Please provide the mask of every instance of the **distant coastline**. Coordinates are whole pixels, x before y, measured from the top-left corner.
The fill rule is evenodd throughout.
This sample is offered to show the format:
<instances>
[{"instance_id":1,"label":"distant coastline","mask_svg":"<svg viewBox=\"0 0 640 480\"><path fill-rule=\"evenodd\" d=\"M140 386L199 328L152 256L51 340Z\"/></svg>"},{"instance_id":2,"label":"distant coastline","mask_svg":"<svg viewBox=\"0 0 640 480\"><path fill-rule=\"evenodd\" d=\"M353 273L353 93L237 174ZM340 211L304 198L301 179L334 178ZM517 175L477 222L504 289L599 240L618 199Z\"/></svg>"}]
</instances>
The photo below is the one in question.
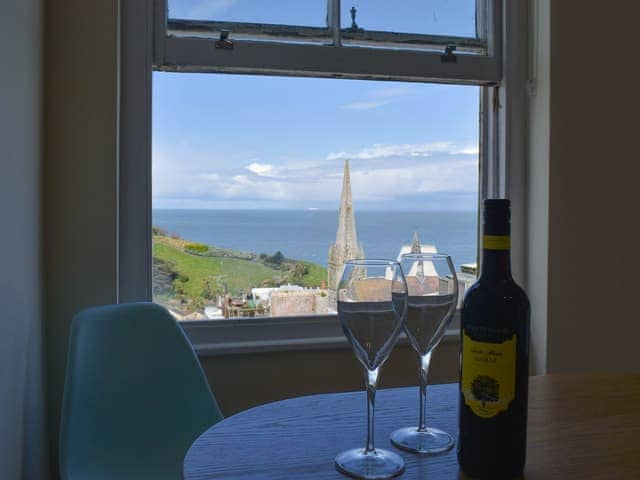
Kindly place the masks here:
<instances>
[{"instance_id":1,"label":"distant coastline","mask_svg":"<svg viewBox=\"0 0 640 480\"><path fill-rule=\"evenodd\" d=\"M337 221L337 210L320 209L315 210L297 209L232 210L228 209L153 209L153 224L181 237L225 249L272 254L279 250L287 257L310 262L326 267L329 247L335 240ZM368 258L395 258L401 246L410 243L414 231L418 231L422 243L436 245L439 251L450 254L456 266L477 261L477 211L457 211L355 210L359 240L363 245Z\"/></svg>"}]
</instances>

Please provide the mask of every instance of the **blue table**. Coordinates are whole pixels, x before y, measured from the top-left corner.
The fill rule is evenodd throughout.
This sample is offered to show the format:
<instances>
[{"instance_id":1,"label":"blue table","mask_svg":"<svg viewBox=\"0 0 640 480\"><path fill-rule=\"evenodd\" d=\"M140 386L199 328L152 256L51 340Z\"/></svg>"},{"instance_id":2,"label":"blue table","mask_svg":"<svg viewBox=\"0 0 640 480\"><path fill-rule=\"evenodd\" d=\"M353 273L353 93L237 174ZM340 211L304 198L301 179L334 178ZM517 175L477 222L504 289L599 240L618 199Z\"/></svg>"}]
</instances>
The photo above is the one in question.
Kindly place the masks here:
<instances>
[{"instance_id":1,"label":"blue table","mask_svg":"<svg viewBox=\"0 0 640 480\"><path fill-rule=\"evenodd\" d=\"M268 404L239 413L224 420L203 433L187 452L184 463L185 480L238 479L279 479L342 480L346 478L334 469L333 458L339 451L365 444L366 406L364 392L307 396ZM528 459L524 477L528 480L537 479L640 479L640 375L561 375L532 377L530 381ZM414 387L383 390L378 391L375 429L377 447L391 449L389 434L397 428L415 424L417 420L418 390ZM454 450L440 456L424 457L395 450L406 460L406 472L398 478L403 480L426 479L433 480L461 478ZM429 386L428 393L428 424L456 435L457 429L458 384Z\"/></svg>"}]
</instances>

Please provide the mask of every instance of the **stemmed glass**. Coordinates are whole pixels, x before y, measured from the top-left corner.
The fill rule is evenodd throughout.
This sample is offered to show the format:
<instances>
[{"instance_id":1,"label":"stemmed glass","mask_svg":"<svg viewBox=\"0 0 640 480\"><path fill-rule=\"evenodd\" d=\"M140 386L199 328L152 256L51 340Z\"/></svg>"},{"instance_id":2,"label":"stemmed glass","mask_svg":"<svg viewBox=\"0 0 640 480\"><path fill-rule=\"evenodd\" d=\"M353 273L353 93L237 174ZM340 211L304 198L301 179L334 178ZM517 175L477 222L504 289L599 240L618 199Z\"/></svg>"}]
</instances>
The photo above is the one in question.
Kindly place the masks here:
<instances>
[{"instance_id":1,"label":"stemmed glass","mask_svg":"<svg viewBox=\"0 0 640 480\"><path fill-rule=\"evenodd\" d=\"M406 279L408 294L408 308L405 332L418 356L420 388L420 409L418 426L404 428L394 431L391 435L391 443L401 449L411 452L432 455L448 451L455 444L452 436L440 430L426 426L426 395L428 371L432 352L439 343L451 321L456 308L458 295L458 285L455 269L449 256L435 253L404 254L401 258L401 263Z\"/></svg>"},{"instance_id":2,"label":"stemmed glass","mask_svg":"<svg viewBox=\"0 0 640 480\"><path fill-rule=\"evenodd\" d=\"M343 473L359 479L384 479L393 477L402 473L405 467L403 458L390 451L374 448L374 419L375 399L379 370L394 346L405 323L407 303L407 286L399 263L385 260L351 260L346 263L338 288L338 314L343 330L357 357L364 368L367 397L368 424L366 446L345 451L335 457L336 468Z\"/></svg>"}]
</instances>

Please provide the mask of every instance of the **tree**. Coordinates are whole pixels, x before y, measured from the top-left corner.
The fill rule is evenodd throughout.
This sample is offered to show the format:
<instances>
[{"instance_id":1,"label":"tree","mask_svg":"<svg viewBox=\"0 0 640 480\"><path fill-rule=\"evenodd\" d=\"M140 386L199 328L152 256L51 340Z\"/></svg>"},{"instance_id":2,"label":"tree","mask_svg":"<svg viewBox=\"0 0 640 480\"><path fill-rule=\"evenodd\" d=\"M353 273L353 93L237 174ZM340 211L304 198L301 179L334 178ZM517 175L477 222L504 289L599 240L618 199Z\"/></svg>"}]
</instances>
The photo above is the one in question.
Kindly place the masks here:
<instances>
[{"instance_id":1,"label":"tree","mask_svg":"<svg viewBox=\"0 0 640 480\"><path fill-rule=\"evenodd\" d=\"M165 295L172 294L174 291L173 283L178 276L174 263L157 257L153 257L153 291L154 295Z\"/></svg>"},{"instance_id":2,"label":"tree","mask_svg":"<svg viewBox=\"0 0 640 480\"><path fill-rule=\"evenodd\" d=\"M223 289L215 279L210 277L204 280L201 295L203 299L209 300L213 300L219 295L223 293Z\"/></svg>"},{"instance_id":3,"label":"tree","mask_svg":"<svg viewBox=\"0 0 640 480\"><path fill-rule=\"evenodd\" d=\"M303 277L309 273L308 266L302 263L296 263L290 271L289 276L291 283L302 284L303 282Z\"/></svg>"},{"instance_id":4,"label":"tree","mask_svg":"<svg viewBox=\"0 0 640 480\"><path fill-rule=\"evenodd\" d=\"M282 265L282 264L285 259L285 258L281 251L277 251L274 255L269 258L269 262L273 264L278 266Z\"/></svg>"}]
</instances>

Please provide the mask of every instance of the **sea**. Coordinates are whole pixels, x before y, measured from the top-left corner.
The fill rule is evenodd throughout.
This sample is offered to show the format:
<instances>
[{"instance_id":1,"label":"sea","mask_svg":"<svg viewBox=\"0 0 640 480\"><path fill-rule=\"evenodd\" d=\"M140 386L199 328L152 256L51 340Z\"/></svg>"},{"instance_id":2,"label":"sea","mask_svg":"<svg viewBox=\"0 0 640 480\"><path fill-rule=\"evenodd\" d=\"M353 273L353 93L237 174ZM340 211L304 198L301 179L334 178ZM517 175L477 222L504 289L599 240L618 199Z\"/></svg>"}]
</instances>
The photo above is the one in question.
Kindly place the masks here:
<instances>
[{"instance_id":1,"label":"sea","mask_svg":"<svg viewBox=\"0 0 640 480\"><path fill-rule=\"evenodd\" d=\"M153 225L185 239L218 247L250 252L272 254L280 250L287 258L310 261L326 267L329 248L335 241L338 219L338 211L320 210L173 210L153 209ZM477 212L445 211L366 211L355 212L358 240L363 245L366 258L396 259L402 246L411 244L414 232L418 232L421 243L434 245L439 252L449 254L458 270L461 264L477 262Z\"/></svg>"}]
</instances>

